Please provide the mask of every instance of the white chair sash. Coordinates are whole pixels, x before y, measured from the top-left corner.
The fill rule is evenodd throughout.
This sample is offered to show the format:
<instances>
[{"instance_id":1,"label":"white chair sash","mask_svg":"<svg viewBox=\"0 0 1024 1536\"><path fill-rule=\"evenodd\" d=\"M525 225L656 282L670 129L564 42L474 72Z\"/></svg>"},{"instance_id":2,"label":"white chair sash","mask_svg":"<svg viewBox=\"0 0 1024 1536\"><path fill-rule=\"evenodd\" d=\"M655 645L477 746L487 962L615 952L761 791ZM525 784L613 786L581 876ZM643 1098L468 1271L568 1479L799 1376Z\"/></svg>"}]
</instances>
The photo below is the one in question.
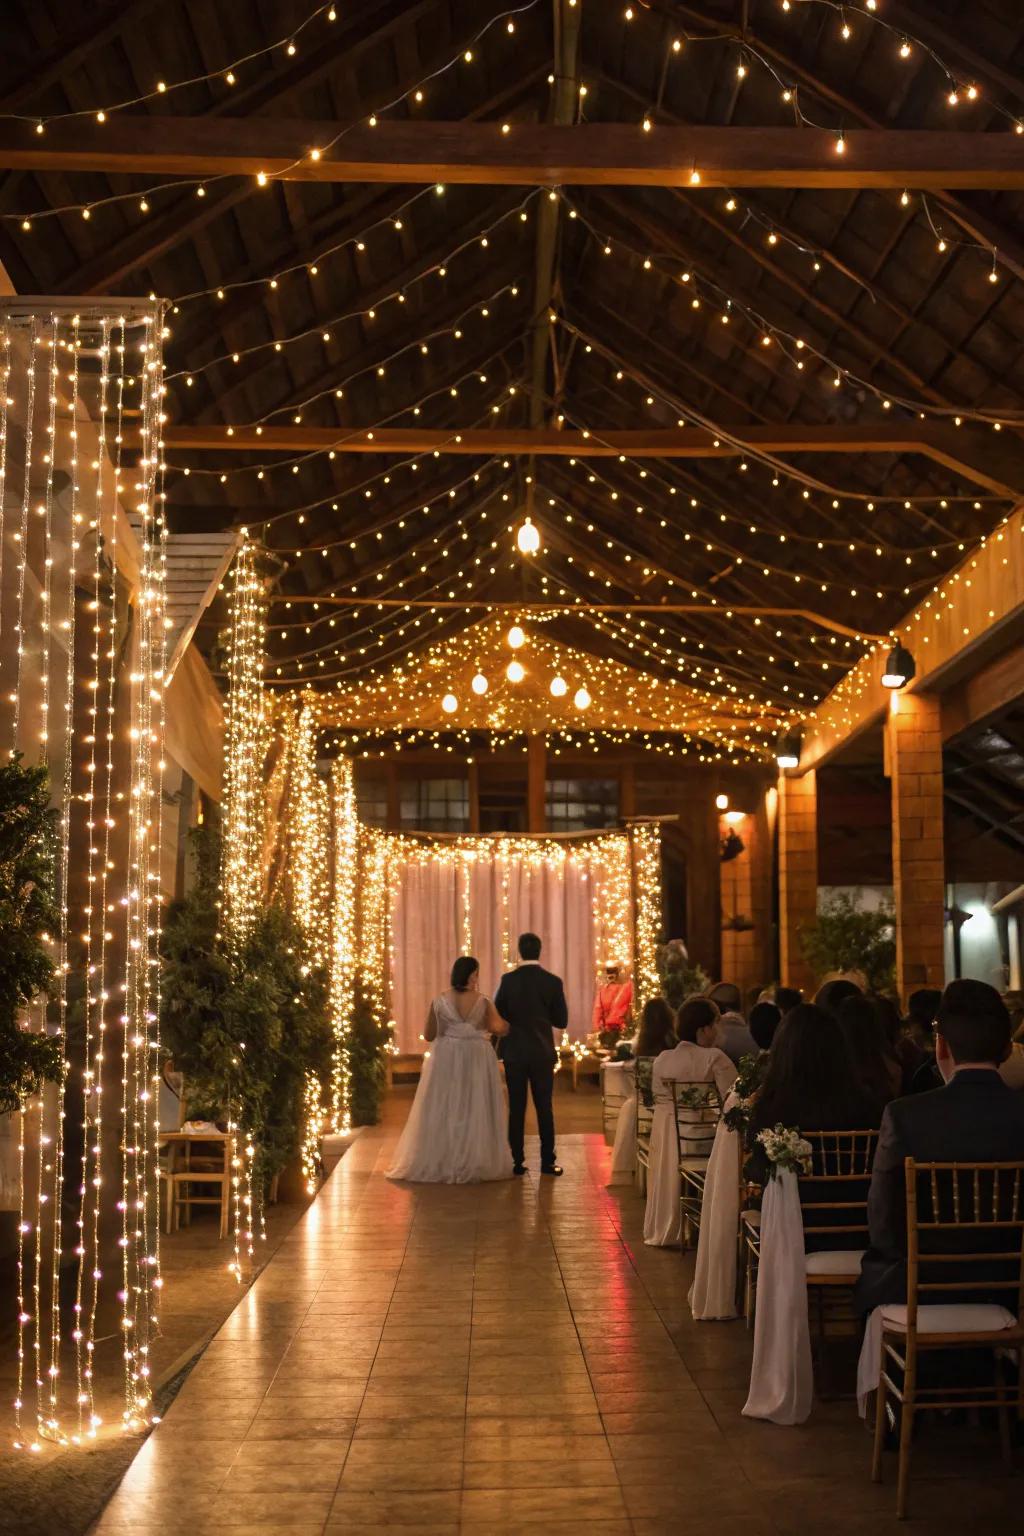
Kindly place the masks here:
<instances>
[{"instance_id":1,"label":"white chair sash","mask_svg":"<svg viewBox=\"0 0 1024 1536\"><path fill-rule=\"evenodd\" d=\"M742 1153L741 1136L727 1126L723 1117L717 1127L708 1166L702 1202L694 1281L688 1296L694 1320L723 1320L737 1318L736 1291L739 1209L739 1183ZM729 1094L722 1113L731 1107L736 1095Z\"/></svg>"},{"instance_id":2,"label":"white chair sash","mask_svg":"<svg viewBox=\"0 0 1024 1536\"><path fill-rule=\"evenodd\" d=\"M803 1228L796 1175L787 1168L766 1183L762 1205L760 1249L753 1357L748 1398L742 1414L786 1425L803 1424L811 1412L813 1397L813 1371L809 1328Z\"/></svg>"}]
</instances>

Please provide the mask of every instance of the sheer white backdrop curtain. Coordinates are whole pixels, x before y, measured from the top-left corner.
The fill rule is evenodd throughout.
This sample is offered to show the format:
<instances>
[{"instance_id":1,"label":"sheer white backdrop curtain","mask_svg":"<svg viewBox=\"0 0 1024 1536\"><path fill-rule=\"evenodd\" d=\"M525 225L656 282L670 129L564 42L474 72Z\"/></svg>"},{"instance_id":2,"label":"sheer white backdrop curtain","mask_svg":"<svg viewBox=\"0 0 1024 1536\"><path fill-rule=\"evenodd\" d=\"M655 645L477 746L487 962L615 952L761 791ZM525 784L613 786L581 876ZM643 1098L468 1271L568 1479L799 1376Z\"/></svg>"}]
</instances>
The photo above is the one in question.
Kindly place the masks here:
<instances>
[{"instance_id":1,"label":"sheer white backdrop curtain","mask_svg":"<svg viewBox=\"0 0 1024 1536\"><path fill-rule=\"evenodd\" d=\"M493 997L503 971L514 962L516 939L522 931L535 931L543 941L542 963L564 979L570 1022L568 1035L577 1040L589 1032L597 974L612 949L619 962L629 964L632 958L621 937L629 934L628 852L621 837L621 851L610 849L611 838L579 848L557 844L545 844L543 856L511 850L496 842L493 852L459 853L450 846L423 850L404 862L395 881L391 929L391 1006L397 1047L404 1053L423 1050L420 1037L430 1002L447 985L451 962L460 953L472 953L481 963L481 990Z\"/></svg>"}]
</instances>

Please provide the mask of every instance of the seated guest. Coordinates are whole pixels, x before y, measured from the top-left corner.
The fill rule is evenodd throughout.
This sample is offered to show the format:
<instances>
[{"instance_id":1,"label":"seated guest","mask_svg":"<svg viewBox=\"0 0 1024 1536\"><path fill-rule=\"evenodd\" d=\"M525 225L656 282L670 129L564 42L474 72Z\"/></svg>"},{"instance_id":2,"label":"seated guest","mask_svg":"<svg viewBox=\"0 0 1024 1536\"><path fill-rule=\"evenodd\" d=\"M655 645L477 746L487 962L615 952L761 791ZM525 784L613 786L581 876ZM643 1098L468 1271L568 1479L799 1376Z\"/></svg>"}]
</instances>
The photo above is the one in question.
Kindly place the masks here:
<instances>
[{"instance_id":1,"label":"seated guest","mask_svg":"<svg viewBox=\"0 0 1024 1536\"><path fill-rule=\"evenodd\" d=\"M898 1006L892 998L883 994L873 994L871 1000L882 1022L891 1053L899 1065L901 1076L900 1097L911 1092L915 1074L928 1058L927 1054L905 1030Z\"/></svg>"},{"instance_id":2,"label":"seated guest","mask_svg":"<svg viewBox=\"0 0 1024 1536\"><path fill-rule=\"evenodd\" d=\"M651 1086L651 1074L655 1057L675 1045L675 1016L669 1004L660 995L644 1003L639 1029L633 1044L634 1059L624 1070L624 1081L627 1091L618 1113L613 1150L610 1185L631 1183L635 1170L637 1107L635 1088L639 1086L649 1101Z\"/></svg>"},{"instance_id":3,"label":"seated guest","mask_svg":"<svg viewBox=\"0 0 1024 1536\"><path fill-rule=\"evenodd\" d=\"M908 999L908 1012L903 1021L904 1032L923 1050L929 1054L933 1052L933 1027L942 994L941 990L933 988L921 988L911 993Z\"/></svg>"},{"instance_id":4,"label":"seated guest","mask_svg":"<svg viewBox=\"0 0 1024 1536\"><path fill-rule=\"evenodd\" d=\"M861 988L847 978L836 978L824 983L818 990L814 999L814 1005L837 1017L839 1005L848 997L861 995Z\"/></svg>"},{"instance_id":5,"label":"seated guest","mask_svg":"<svg viewBox=\"0 0 1024 1536\"><path fill-rule=\"evenodd\" d=\"M782 1013L777 1005L769 1001L761 1001L751 1011L749 1023L750 1032L759 1050L765 1052L770 1050L775 1035L782 1019Z\"/></svg>"},{"instance_id":6,"label":"seated guest","mask_svg":"<svg viewBox=\"0 0 1024 1536\"><path fill-rule=\"evenodd\" d=\"M758 1045L747 1024L738 1012L728 1011L722 1013L718 1025L715 1042L719 1049L727 1055L734 1064L738 1065L743 1056L758 1054Z\"/></svg>"},{"instance_id":7,"label":"seated guest","mask_svg":"<svg viewBox=\"0 0 1024 1536\"><path fill-rule=\"evenodd\" d=\"M708 987L705 994L716 1006L721 1014L725 1014L729 1012L741 1012L741 995L739 987L731 983L720 981Z\"/></svg>"},{"instance_id":8,"label":"seated guest","mask_svg":"<svg viewBox=\"0 0 1024 1536\"><path fill-rule=\"evenodd\" d=\"M884 1112L873 1168L868 1208L870 1242L855 1295L858 1307L866 1313L879 1305L906 1301L906 1245L904 1160L981 1162L1024 1160L1024 1098L1007 1087L998 1072L1010 1049L1010 1017L996 990L984 982L961 979L946 987L937 1011L936 1061L945 1086L891 1103ZM1003 1299L974 1291L964 1299L978 1301ZM994 1232L986 1235L986 1244L997 1240Z\"/></svg>"},{"instance_id":9,"label":"seated guest","mask_svg":"<svg viewBox=\"0 0 1024 1536\"><path fill-rule=\"evenodd\" d=\"M778 985L775 989L775 1002L784 1017L789 1011L803 1002L803 995L799 988Z\"/></svg>"},{"instance_id":10,"label":"seated guest","mask_svg":"<svg viewBox=\"0 0 1024 1536\"><path fill-rule=\"evenodd\" d=\"M880 1107L900 1095L902 1087L902 1069L891 1049L883 1020L874 1000L858 995L843 1000L839 1007L837 1017L852 1060L853 1069L858 1080Z\"/></svg>"},{"instance_id":11,"label":"seated guest","mask_svg":"<svg viewBox=\"0 0 1024 1536\"><path fill-rule=\"evenodd\" d=\"M883 1107L858 1080L840 1024L832 1015L813 1004L801 1004L784 1017L775 1036L764 1081L756 1096L746 1134L748 1176L763 1185L768 1176L767 1158L757 1139L759 1132L779 1126L802 1131L876 1129ZM808 1239L811 1247L861 1247L863 1239L843 1236L842 1240ZM812 1201L821 1197L814 1179L800 1178L801 1201Z\"/></svg>"},{"instance_id":12,"label":"seated guest","mask_svg":"<svg viewBox=\"0 0 1024 1536\"><path fill-rule=\"evenodd\" d=\"M684 1002L677 1013L676 1032L680 1043L656 1057L652 1077L654 1104L644 1230L644 1242L654 1246L673 1246L681 1241L679 1168L675 1116L671 1082L714 1082L724 1100L737 1075L733 1063L715 1044L719 1014L715 1003L705 997L692 997Z\"/></svg>"}]
</instances>

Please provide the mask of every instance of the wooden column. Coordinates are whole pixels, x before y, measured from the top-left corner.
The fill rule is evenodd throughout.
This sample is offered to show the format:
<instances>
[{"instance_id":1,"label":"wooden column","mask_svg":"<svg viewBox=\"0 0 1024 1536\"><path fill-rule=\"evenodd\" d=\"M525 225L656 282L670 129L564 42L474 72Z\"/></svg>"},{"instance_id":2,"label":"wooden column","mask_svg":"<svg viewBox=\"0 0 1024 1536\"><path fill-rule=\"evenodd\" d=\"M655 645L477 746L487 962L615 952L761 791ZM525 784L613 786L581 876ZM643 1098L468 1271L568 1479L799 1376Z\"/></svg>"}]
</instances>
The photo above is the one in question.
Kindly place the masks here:
<instances>
[{"instance_id":1,"label":"wooden column","mask_svg":"<svg viewBox=\"0 0 1024 1536\"><path fill-rule=\"evenodd\" d=\"M530 734L528 738L527 787L527 819L528 831L532 833L542 833L546 831L546 741L542 734Z\"/></svg>"},{"instance_id":2,"label":"wooden column","mask_svg":"<svg viewBox=\"0 0 1024 1536\"><path fill-rule=\"evenodd\" d=\"M785 985L798 987L810 998L816 989L817 979L804 959L799 938L800 930L814 923L816 917L818 872L817 827L817 792L815 771L811 770L799 776L780 775L778 784L779 924L779 959L780 981Z\"/></svg>"},{"instance_id":3,"label":"wooden column","mask_svg":"<svg viewBox=\"0 0 1024 1536\"><path fill-rule=\"evenodd\" d=\"M479 765L475 759L468 763L469 829L471 833L480 833Z\"/></svg>"},{"instance_id":4,"label":"wooden column","mask_svg":"<svg viewBox=\"0 0 1024 1536\"><path fill-rule=\"evenodd\" d=\"M942 730L940 699L933 694L894 692L887 724L887 765L891 782L893 879L897 929L897 986L904 1003L909 992L921 987L944 986L944 923L945 901L944 874Z\"/></svg>"}]
</instances>

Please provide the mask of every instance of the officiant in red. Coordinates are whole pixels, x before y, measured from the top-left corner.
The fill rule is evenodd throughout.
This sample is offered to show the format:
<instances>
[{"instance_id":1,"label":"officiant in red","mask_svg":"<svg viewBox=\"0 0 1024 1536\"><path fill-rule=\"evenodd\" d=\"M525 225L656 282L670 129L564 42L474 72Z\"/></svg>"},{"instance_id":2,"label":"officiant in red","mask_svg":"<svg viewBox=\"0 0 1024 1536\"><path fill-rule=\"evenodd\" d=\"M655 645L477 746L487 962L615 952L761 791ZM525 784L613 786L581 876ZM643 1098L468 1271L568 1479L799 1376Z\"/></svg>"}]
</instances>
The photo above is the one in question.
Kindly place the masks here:
<instances>
[{"instance_id":1,"label":"officiant in red","mask_svg":"<svg viewBox=\"0 0 1024 1536\"><path fill-rule=\"evenodd\" d=\"M608 962L605 967L604 980L598 987L594 1004L592 1027L603 1043L618 1043L630 1022L633 997L633 987L631 979L627 976L623 978L620 966L614 962Z\"/></svg>"}]
</instances>

